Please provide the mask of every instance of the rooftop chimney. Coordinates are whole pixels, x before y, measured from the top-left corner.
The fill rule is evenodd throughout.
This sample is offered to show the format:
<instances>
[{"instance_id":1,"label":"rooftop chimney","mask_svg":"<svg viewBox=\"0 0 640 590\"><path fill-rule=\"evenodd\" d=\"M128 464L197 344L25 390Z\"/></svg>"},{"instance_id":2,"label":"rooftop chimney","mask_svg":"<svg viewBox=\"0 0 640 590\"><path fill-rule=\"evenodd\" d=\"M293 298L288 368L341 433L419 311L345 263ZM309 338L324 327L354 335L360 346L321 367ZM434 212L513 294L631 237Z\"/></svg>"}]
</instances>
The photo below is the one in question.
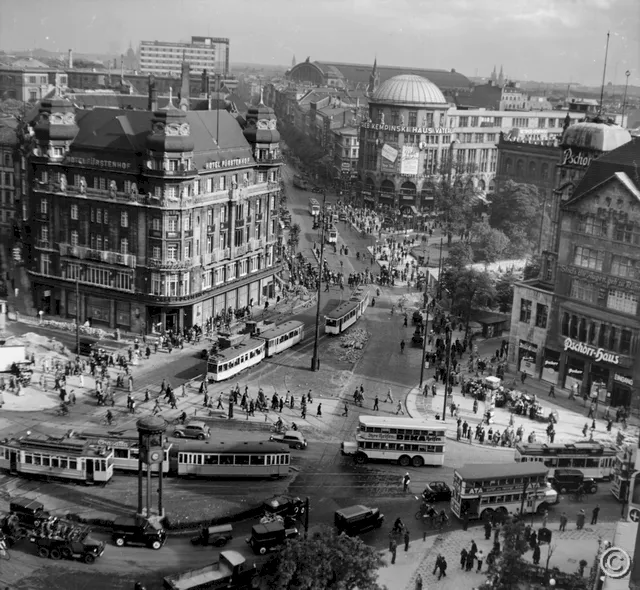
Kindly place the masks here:
<instances>
[{"instance_id":1,"label":"rooftop chimney","mask_svg":"<svg viewBox=\"0 0 640 590\"><path fill-rule=\"evenodd\" d=\"M149 91L148 92L148 111L155 112L158 108L156 89L155 82L153 75L149 75L148 80Z\"/></svg>"},{"instance_id":2,"label":"rooftop chimney","mask_svg":"<svg viewBox=\"0 0 640 590\"><path fill-rule=\"evenodd\" d=\"M68 52L68 67L69 69L73 69L73 54L72 49L69 49Z\"/></svg>"}]
</instances>

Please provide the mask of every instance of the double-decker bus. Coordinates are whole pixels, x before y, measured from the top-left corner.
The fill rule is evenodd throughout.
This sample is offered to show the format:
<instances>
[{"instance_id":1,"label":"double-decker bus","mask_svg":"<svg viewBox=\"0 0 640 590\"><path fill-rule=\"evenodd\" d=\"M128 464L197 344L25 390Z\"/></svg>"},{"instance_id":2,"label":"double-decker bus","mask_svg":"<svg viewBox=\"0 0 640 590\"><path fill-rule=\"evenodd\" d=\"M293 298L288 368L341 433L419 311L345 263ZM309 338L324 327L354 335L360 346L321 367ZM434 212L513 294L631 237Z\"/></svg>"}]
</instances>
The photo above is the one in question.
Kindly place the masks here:
<instances>
[{"instance_id":1,"label":"double-decker bus","mask_svg":"<svg viewBox=\"0 0 640 590\"><path fill-rule=\"evenodd\" d=\"M282 477L288 475L290 462L290 450L276 442L208 442L192 442L180 443L179 449L175 456L171 471L180 476L246 478Z\"/></svg>"},{"instance_id":2,"label":"double-decker bus","mask_svg":"<svg viewBox=\"0 0 640 590\"><path fill-rule=\"evenodd\" d=\"M615 498L621 502L626 503L629 497L630 482L633 475L636 470L635 468L637 453L637 444L633 443L625 443L619 447L616 455L615 460L612 478L611 491Z\"/></svg>"},{"instance_id":3,"label":"double-decker bus","mask_svg":"<svg viewBox=\"0 0 640 590\"><path fill-rule=\"evenodd\" d=\"M569 444L557 443L552 444L542 443L516 443L515 458L516 462L541 462L549 469L564 468L578 469L584 473L585 477L592 477L597 480L611 480L614 468L616 453L616 447L598 442L578 442Z\"/></svg>"},{"instance_id":4,"label":"double-decker bus","mask_svg":"<svg viewBox=\"0 0 640 590\"><path fill-rule=\"evenodd\" d=\"M317 200L313 198L312 197L309 201L309 211L313 218L319 217L321 209L319 204Z\"/></svg>"},{"instance_id":5,"label":"double-decker bus","mask_svg":"<svg viewBox=\"0 0 640 590\"><path fill-rule=\"evenodd\" d=\"M458 518L464 518L465 511L470 519L490 519L495 514L503 518L510 514L520 511L524 514L536 512L541 514L558 501L558 494L547 481L549 470L540 463L514 463L504 462L496 464L469 464L455 470L451 503L451 510Z\"/></svg>"},{"instance_id":6,"label":"double-decker bus","mask_svg":"<svg viewBox=\"0 0 640 590\"><path fill-rule=\"evenodd\" d=\"M420 467L424 465L437 466L443 465L444 461L446 428L438 421L427 421L404 418L372 416L359 416L359 422L355 441L342 442L341 451L343 455L352 455L357 463L364 463L370 460L384 460L396 462L403 466L409 466Z\"/></svg>"}]
</instances>

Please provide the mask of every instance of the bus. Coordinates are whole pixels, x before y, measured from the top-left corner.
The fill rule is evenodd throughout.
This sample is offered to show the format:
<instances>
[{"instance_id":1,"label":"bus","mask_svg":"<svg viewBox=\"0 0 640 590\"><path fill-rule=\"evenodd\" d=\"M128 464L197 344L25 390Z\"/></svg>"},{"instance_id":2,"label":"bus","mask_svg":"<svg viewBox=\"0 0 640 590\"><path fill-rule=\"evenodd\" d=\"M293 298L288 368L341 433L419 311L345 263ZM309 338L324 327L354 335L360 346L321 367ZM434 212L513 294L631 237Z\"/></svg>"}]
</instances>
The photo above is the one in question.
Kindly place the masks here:
<instances>
[{"instance_id":1,"label":"bus","mask_svg":"<svg viewBox=\"0 0 640 590\"><path fill-rule=\"evenodd\" d=\"M337 242L338 233L336 228L333 224L328 228L327 233L327 242L331 244L336 244Z\"/></svg>"},{"instance_id":2,"label":"bus","mask_svg":"<svg viewBox=\"0 0 640 590\"><path fill-rule=\"evenodd\" d=\"M265 356L265 341L262 339L254 339L252 338L236 346L222 350L218 353L214 355L210 355L207 362L207 380L215 382L223 381L230 378L244 370L261 362Z\"/></svg>"},{"instance_id":3,"label":"bus","mask_svg":"<svg viewBox=\"0 0 640 590\"><path fill-rule=\"evenodd\" d=\"M261 332L258 337L264 340L266 345L266 357L271 357L289 348L302 341L304 337L304 323L299 321L288 321L279 325Z\"/></svg>"},{"instance_id":4,"label":"bus","mask_svg":"<svg viewBox=\"0 0 640 590\"><path fill-rule=\"evenodd\" d=\"M584 473L585 477L592 477L597 480L611 480L615 464L616 450L614 446L603 444L599 442L578 442L566 444L558 443L549 444L543 443L516 443L515 462L542 462L548 469L563 468L571 468L578 469Z\"/></svg>"},{"instance_id":5,"label":"bus","mask_svg":"<svg viewBox=\"0 0 640 590\"><path fill-rule=\"evenodd\" d=\"M278 443L270 442L192 442L180 443L179 451L176 455L177 465L172 470L180 476L248 478L282 477L289 474L290 456L290 451Z\"/></svg>"},{"instance_id":6,"label":"bus","mask_svg":"<svg viewBox=\"0 0 640 590\"><path fill-rule=\"evenodd\" d=\"M612 477L611 492L616 499L621 502L626 503L629 496L630 482L633 475L636 470L635 468L637 453L637 445L634 443L627 443L620 446L616 455Z\"/></svg>"},{"instance_id":7,"label":"bus","mask_svg":"<svg viewBox=\"0 0 640 590\"><path fill-rule=\"evenodd\" d=\"M309 200L309 210L311 215L315 218L319 216L320 214L320 206L317 200L313 198Z\"/></svg>"},{"instance_id":8,"label":"bus","mask_svg":"<svg viewBox=\"0 0 640 590\"><path fill-rule=\"evenodd\" d=\"M440 421L428 421L406 418L371 416L360 415L355 442L342 442L341 447L342 454L353 456L356 463L364 463L370 460L381 460L394 461L405 467L411 465L415 467L428 466L442 466L444 462L446 429Z\"/></svg>"},{"instance_id":9,"label":"bus","mask_svg":"<svg viewBox=\"0 0 640 590\"><path fill-rule=\"evenodd\" d=\"M505 462L494 464L468 464L455 470L451 502L451 510L457 517L463 519L466 513L469 519L478 519L489 520L495 515L503 519L510 514L520 511L524 514L536 513L541 514L552 505L558 503L558 494L548 481L549 470L539 462L529 463L516 463Z\"/></svg>"}]
</instances>

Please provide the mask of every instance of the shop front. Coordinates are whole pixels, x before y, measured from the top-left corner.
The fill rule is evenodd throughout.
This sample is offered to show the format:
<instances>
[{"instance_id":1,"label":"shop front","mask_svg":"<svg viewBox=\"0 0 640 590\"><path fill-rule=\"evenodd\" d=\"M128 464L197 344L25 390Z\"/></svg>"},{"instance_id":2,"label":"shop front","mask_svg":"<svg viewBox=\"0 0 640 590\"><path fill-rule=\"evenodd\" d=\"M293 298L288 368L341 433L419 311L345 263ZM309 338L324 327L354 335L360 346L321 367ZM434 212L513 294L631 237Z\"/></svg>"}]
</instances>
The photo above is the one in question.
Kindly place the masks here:
<instances>
[{"instance_id":1,"label":"shop front","mask_svg":"<svg viewBox=\"0 0 640 590\"><path fill-rule=\"evenodd\" d=\"M615 371L614 370L613 375L610 400L609 402L611 406L616 407L622 406L625 407L629 407L632 405L634 381L631 376Z\"/></svg>"},{"instance_id":2,"label":"shop front","mask_svg":"<svg viewBox=\"0 0 640 590\"><path fill-rule=\"evenodd\" d=\"M536 377L536 363L538 348L536 344L523 340L519 340L518 359L518 363L519 371L533 377Z\"/></svg>"},{"instance_id":3,"label":"shop front","mask_svg":"<svg viewBox=\"0 0 640 590\"><path fill-rule=\"evenodd\" d=\"M112 321L111 314L111 299L103 298L92 296L86 296L87 317L92 320L92 325L95 323L103 325L110 326Z\"/></svg>"},{"instance_id":4,"label":"shop front","mask_svg":"<svg viewBox=\"0 0 640 590\"><path fill-rule=\"evenodd\" d=\"M585 361L579 358L571 356L566 356L565 361L563 387L569 389L576 387L578 392L581 394L585 371Z\"/></svg>"},{"instance_id":5,"label":"shop front","mask_svg":"<svg viewBox=\"0 0 640 590\"><path fill-rule=\"evenodd\" d=\"M544 357L541 375L541 379L553 385L557 385L559 380L560 352L545 348Z\"/></svg>"}]
</instances>

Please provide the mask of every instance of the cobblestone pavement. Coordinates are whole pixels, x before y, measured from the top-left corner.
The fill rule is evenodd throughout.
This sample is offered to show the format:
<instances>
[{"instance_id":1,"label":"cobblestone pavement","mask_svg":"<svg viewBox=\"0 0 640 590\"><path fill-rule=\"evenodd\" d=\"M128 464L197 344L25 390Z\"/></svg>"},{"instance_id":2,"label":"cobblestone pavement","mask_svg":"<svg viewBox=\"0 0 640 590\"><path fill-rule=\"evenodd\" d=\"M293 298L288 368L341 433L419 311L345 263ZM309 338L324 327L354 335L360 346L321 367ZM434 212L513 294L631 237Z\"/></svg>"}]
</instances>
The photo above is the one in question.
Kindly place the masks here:
<instances>
[{"instance_id":1,"label":"cobblestone pavement","mask_svg":"<svg viewBox=\"0 0 640 590\"><path fill-rule=\"evenodd\" d=\"M398 548L396 563L391 565L389 551L384 554L387 565L380 570L379 582L386 585L389 590L414 590L417 576L422 576L423 588L437 588L441 590L470 590L476 587L486 579L487 566L484 562L481 572L477 573L477 565L469 572L462 570L460 566L460 554L463 548L469 549L473 540L486 557L492 546L493 539L485 540L483 529L468 530L441 534L424 542L420 539L411 541L409 552L404 552L402 547ZM605 523L580 530L575 530L575 522L569 522L567 531L559 533L557 523L550 523L553 535L551 543L552 554L549 560L549 568L557 567L562 571L569 573L576 571L580 560L585 558L590 564L596 553L599 538L613 540L616 523ZM447 560L447 575L438 580L438 575L433 574L436 557L441 553ZM541 565L545 565L550 545L541 545ZM530 551L523 556L526 561L532 562L532 552Z\"/></svg>"}]
</instances>

